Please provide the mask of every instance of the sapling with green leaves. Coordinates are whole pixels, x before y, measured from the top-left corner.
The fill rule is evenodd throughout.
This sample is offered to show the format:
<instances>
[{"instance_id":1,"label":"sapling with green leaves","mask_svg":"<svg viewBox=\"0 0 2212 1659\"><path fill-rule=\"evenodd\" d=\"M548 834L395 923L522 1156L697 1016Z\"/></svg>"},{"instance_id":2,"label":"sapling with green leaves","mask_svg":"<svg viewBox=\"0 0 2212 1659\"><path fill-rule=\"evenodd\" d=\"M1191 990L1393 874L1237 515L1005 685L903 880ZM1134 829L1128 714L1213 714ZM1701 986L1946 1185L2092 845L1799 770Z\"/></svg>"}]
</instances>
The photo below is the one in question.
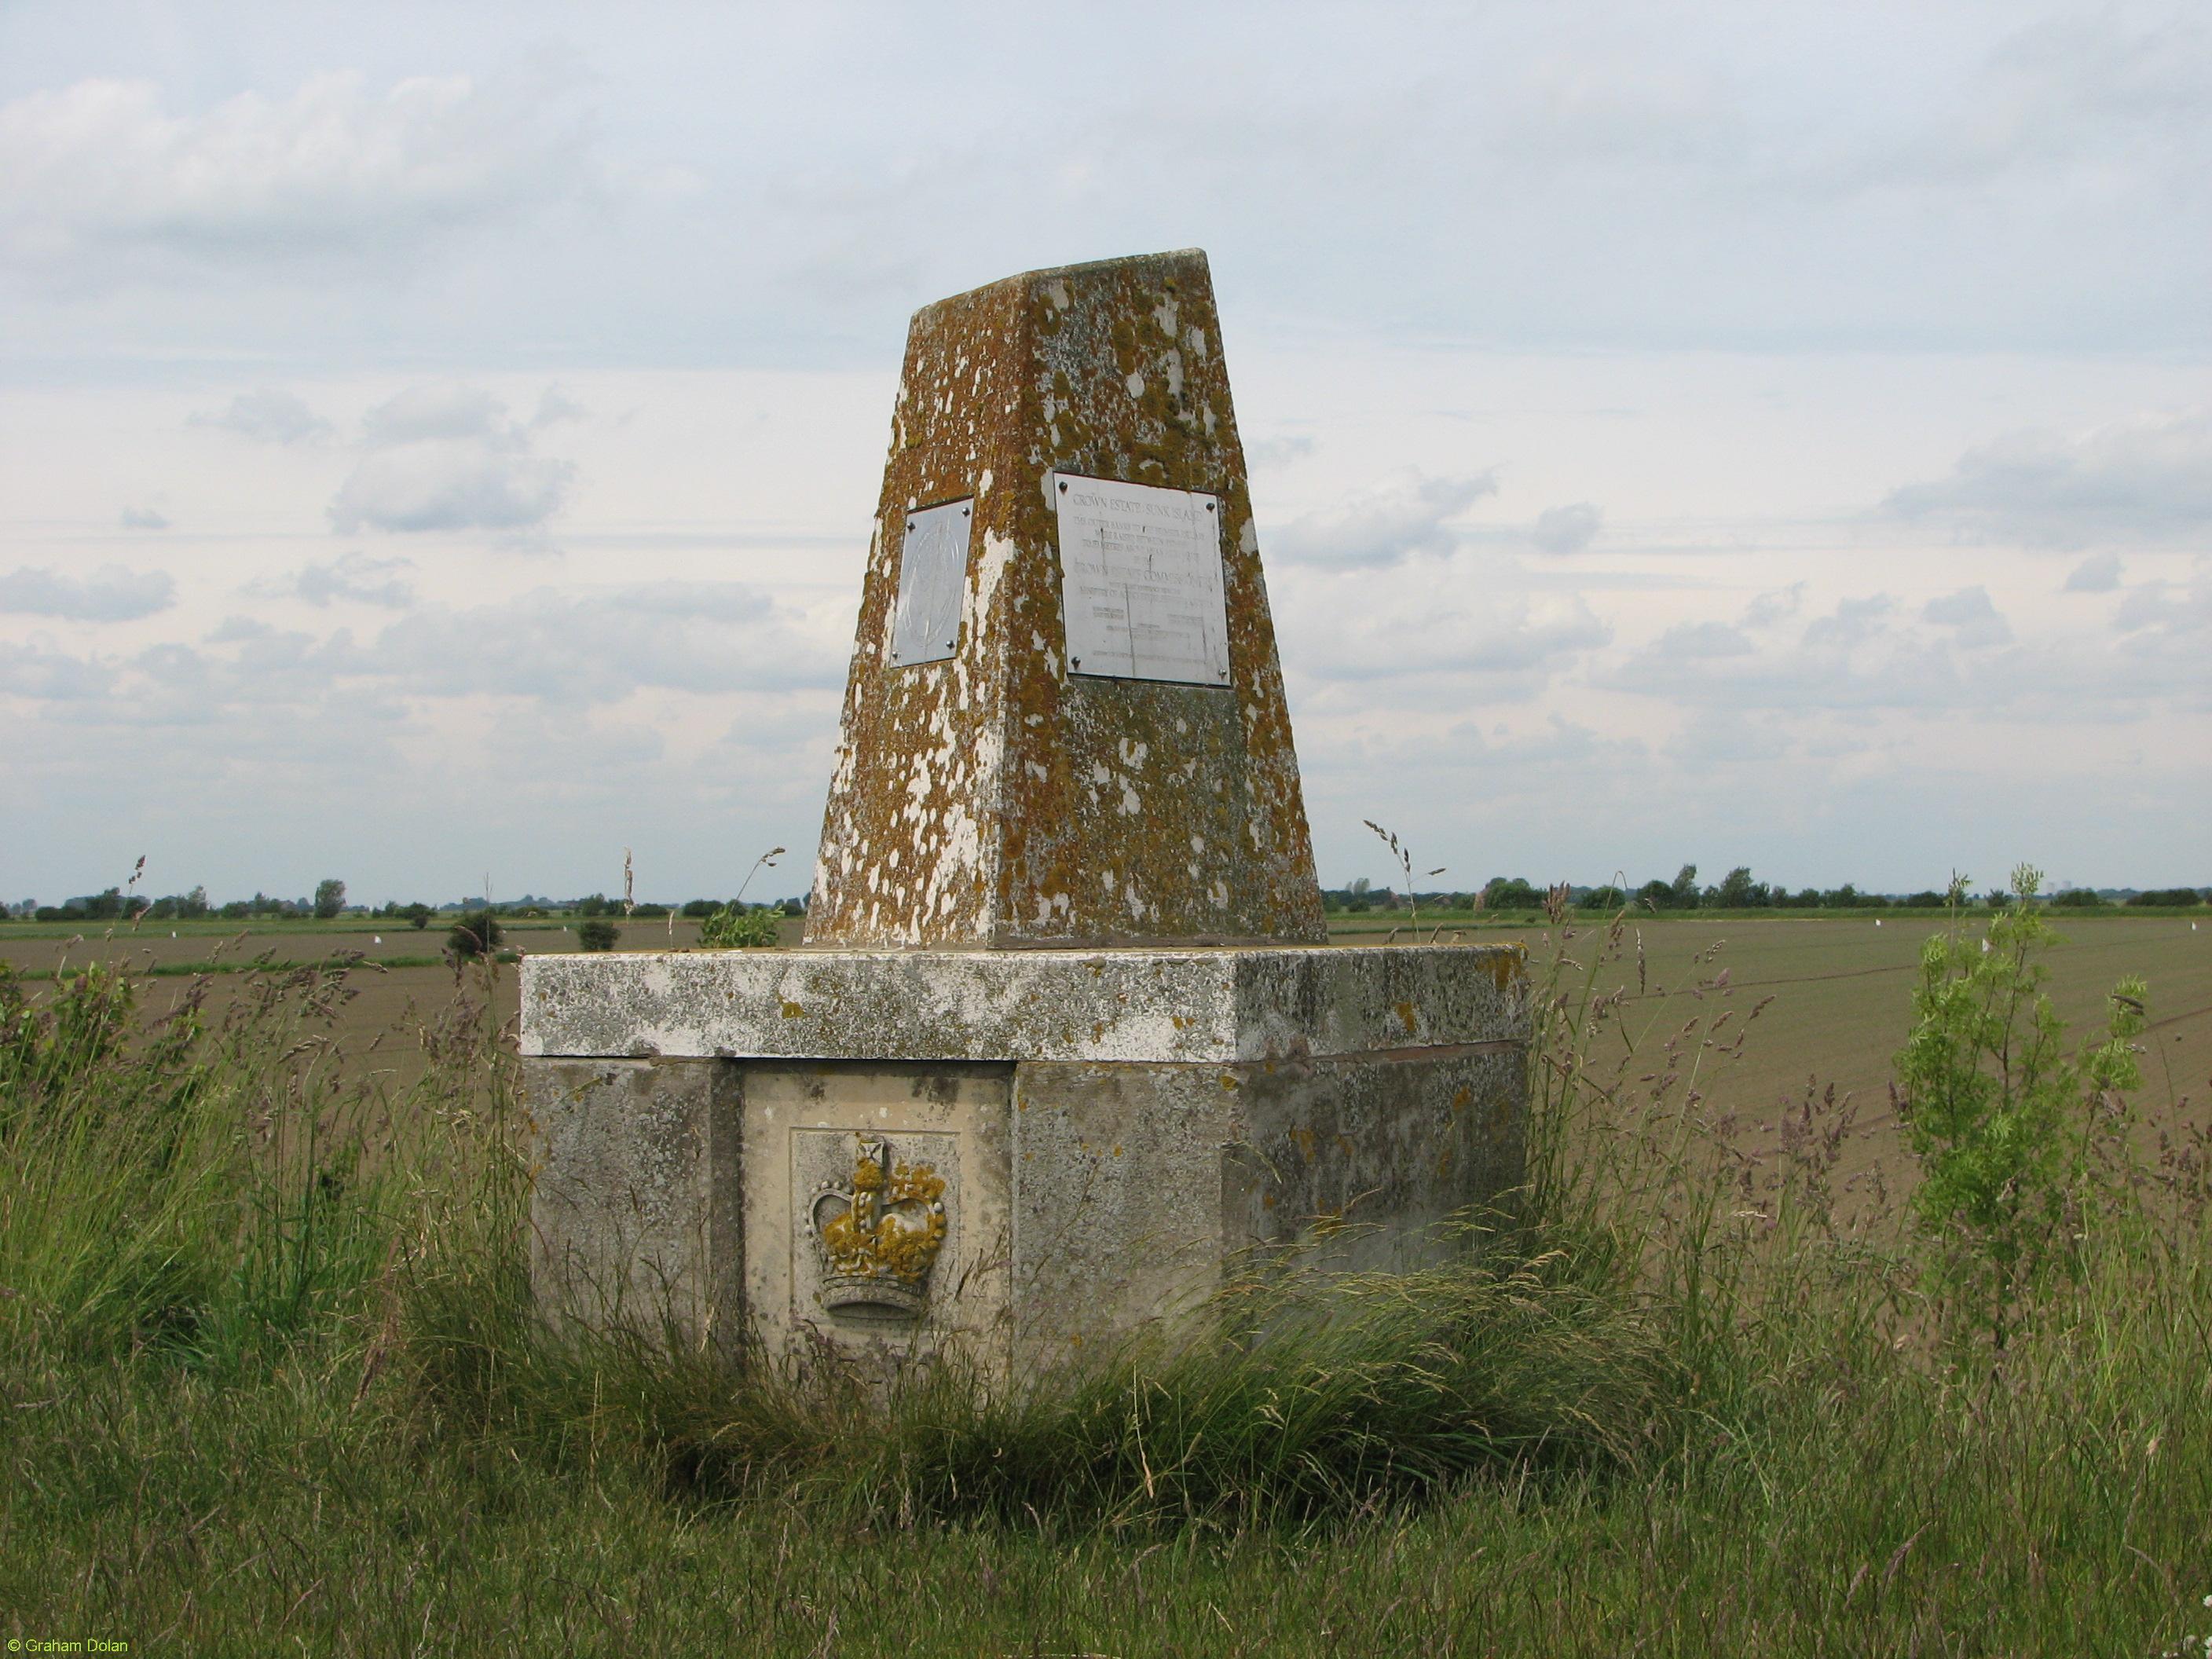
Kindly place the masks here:
<instances>
[{"instance_id":1,"label":"sapling with green leaves","mask_svg":"<svg viewBox=\"0 0 2212 1659\"><path fill-rule=\"evenodd\" d=\"M2059 939L2034 902L2042 872L2024 865L2013 872L2014 901L1990 921L1985 937L1970 937L1959 924L1967 881L1954 877L1950 890L1951 925L1923 947L1911 1036L1895 1060L1894 1106L1923 1177L1913 1202L1923 1231L1954 1246L1938 1254L1933 1272L1941 1287L1959 1297L2001 1348L2018 1323L2024 1299L2068 1260L2085 1216L2120 1190L2095 1154L2109 1132L2124 1126L2125 1093L2142 1084L2132 1041L2145 1027L2146 985L2138 975L2122 979L2110 996L2110 1013L2103 1037L2069 1047L2067 1030L2043 988L2050 973L2041 957Z\"/></svg>"},{"instance_id":2,"label":"sapling with green leaves","mask_svg":"<svg viewBox=\"0 0 2212 1659\"><path fill-rule=\"evenodd\" d=\"M787 850L779 844L760 856L749 871L734 899L702 921L701 945L711 950L775 946L779 941L780 934L775 913L767 908L748 909L744 902L744 890L761 869L775 867L775 860Z\"/></svg>"}]
</instances>

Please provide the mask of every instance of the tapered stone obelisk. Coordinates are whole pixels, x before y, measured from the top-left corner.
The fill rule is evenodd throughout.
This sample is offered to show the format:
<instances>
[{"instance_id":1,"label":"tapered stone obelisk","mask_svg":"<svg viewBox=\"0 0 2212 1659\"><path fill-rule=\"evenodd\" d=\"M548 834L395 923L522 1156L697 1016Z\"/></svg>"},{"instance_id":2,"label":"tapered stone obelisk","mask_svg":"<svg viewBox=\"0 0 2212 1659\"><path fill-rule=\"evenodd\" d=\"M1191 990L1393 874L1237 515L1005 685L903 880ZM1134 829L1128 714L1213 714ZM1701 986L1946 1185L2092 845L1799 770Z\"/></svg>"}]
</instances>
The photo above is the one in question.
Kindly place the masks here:
<instances>
[{"instance_id":1,"label":"tapered stone obelisk","mask_svg":"<svg viewBox=\"0 0 2212 1659\"><path fill-rule=\"evenodd\" d=\"M913 319L892 426L806 931L810 945L987 946L1320 941L1326 932L1207 262L1194 250L1031 272L933 304Z\"/></svg>"},{"instance_id":2,"label":"tapered stone obelisk","mask_svg":"<svg viewBox=\"0 0 2212 1659\"><path fill-rule=\"evenodd\" d=\"M893 425L803 948L531 957L523 965L521 1045L534 1128L531 1273L550 1322L617 1326L783 1365L902 1366L957 1344L1006 1379L1086 1356L1149 1322L1195 1316L1253 1247L1312 1245L1309 1262L1365 1269L1419 1265L1452 1249L1452 1220L1522 1181L1528 1003L1518 945L1328 946L1206 261L1193 251L1032 272L927 307L914 319Z\"/></svg>"}]
</instances>

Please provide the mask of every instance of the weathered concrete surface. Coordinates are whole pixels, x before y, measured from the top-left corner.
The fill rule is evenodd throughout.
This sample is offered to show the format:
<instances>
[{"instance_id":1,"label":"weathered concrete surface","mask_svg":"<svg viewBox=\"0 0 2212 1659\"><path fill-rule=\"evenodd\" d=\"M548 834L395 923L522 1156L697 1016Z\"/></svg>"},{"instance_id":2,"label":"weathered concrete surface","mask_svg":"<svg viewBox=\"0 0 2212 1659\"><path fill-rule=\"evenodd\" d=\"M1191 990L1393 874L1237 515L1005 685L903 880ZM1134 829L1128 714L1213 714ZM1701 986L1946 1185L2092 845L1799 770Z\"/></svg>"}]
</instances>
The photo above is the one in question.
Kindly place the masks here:
<instances>
[{"instance_id":1,"label":"weathered concrete surface","mask_svg":"<svg viewBox=\"0 0 2212 1659\"><path fill-rule=\"evenodd\" d=\"M1321 1271L1404 1269L1435 1262L1462 1242L1454 1219L1510 1192L1522 1180L1525 1086L1521 1051L1480 1045L1256 1065L1024 1065L1016 1069L1015 1320L1018 1350L1036 1361L1065 1358L1098 1340L1187 1312L1235 1274L1262 1269L1282 1251Z\"/></svg>"},{"instance_id":2,"label":"weathered concrete surface","mask_svg":"<svg viewBox=\"0 0 2212 1659\"><path fill-rule=\"evenodd\" d=\"M528 957L522 965L522 1049L525 1054L763 1057L822 1060L1228 1062L1524 1040L1527 1030L1523 952L1518 945L1419 945L1367 948L964 951L761 951Z\"/></svg>"},{"instance_id":3,"label":"weathered concrete surface","mask_svg":"<svg viewBox=\"0 0 2212 1659\"><path fill-rule=\"evenodd\" d=\"M734 1352L743 1319L743 1240L739 1220L740 1160L739 1073L719 1062L528 1058L522 1063L532 1127L532 1282L540 1313L557 1326L627 1327L693 1346L711 1345Z\"/></svg>"},{"instance_id":4,"label":"weathered concrete surface","mask_svg":"<svg viewBox=\"0 0 2212 1659\"><path fill-rule=\"evenodd\" d=\"M1028 273L927 307L913 319L871 550L807 926L809 943L875 947L1322 939L1325 927L1206 259L1194 250ZM1221 687L1090 678L1068 671L1053 481L1055 471L1218 496L1231 682ZM908 513L968 496L975 507L957 645L948 659L900 668L890 660L900 555Z\"/></svg>"},{"instance_id":5,"label":"weathered concrete surface","mask_svg":"<svg viewBox=\"0 0 2212 1659\"><path fill-rule=\"evenodd\" d=\"M1502 1042L1277 1061L981 1065L527 1060L526 1076L542 1152L533 1206L532 1277L540 1305L558 1322L617 1325L738 1352L742 1332L777 1364L833 1357L878 1370L926 1357L951 1341L994 1370L1066 1359L1157 1321L1175 1319L1275 1250L1326 1270L1406 1268L1437 1260L1453 1247L1452 1218L1516 1188L1523 1172L1524 1059L1517 1043ZM870 1137L942 1180L946 1233L910 1318L827 1304L816 1199Z\"/></svg>"}]
</instances>

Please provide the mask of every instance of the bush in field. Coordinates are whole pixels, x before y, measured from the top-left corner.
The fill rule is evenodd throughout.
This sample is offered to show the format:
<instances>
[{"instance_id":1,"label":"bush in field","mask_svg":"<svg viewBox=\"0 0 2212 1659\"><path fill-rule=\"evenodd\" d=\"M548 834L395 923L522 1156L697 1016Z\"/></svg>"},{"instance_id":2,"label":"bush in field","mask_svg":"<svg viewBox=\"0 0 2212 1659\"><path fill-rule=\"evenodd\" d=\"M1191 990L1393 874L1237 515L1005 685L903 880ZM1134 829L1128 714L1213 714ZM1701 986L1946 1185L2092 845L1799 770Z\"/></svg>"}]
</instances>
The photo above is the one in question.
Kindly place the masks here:
<instances>
[{"instance_id":1,"label":"bush in field","mask_svg":"<svg viewBox=\"0 0 2212 1659\"><path fill-rule=\"evenodd\" d=\"M2184 887L2165 890L2155 890L2141 892L2127 901L2130 905L2187 908L2196 906L2203 901L2197 890Z\"/></svg>"},{"instance_id":2,"label":"bush in field","mask_svg":"<svg viewBox=\"0 0 2212 1659\"><path fill-rule=\"evenodd\" d=\"M2012 877L2019 902L1990 921L1985 938L1968 938L1956 924L1923 946L1909 1041L1895 1059L1894 1109L1923 1176L1913 1199L1923 1231L1938 1243L1933 1267L1939 1284L1963 1297L1972 1318L2002 1346L2015 1324L2020 1302L2069 1254L2086 1213L2112 1194L2096 1153L2125 1110L2122 1092L2142 1085L2130 1041L2143 1030L2147 990L2141 977L2123 978L2111 994L2111 1012L2103 1040L2073 1044L2042 988L2050 971L2040 957L2058 939L2033 905L2042 874L2023 866Z\"/></svg>"},{"instance_id":3,"label":"bush in field","mask_svg":"<svg viewBox=\"0 0 2212 1659\"><path fill-rule=\"evenodd\" d=\"M2101 906L2105 902L2095 890L2075 888L2053 895L2049 902L2053 907L2072 908L2088 908Z\"/></svg>"},{"instance_id":4,"label":"bush in field","mask_svg":"<svg viewBox=\"0 0 2212 1659\"><path fill-rule=\"evenodd\" d=\"M580 949L585 951L601 952L613 951L619 938L619 928L611 921L600 917L580 921L575 931Z\"/></svg>"},{"instance_id":5,"label":"bush in field","mask_svg":"<svg viewBox=\"0 0 2212 1659\"><path fill-rule=\"evenodd\" d=\"M465 959L477 957L489 953L501 943L504 933L494 915L488 910L464 914L448 933L446 948L455 957Z\"/></svg>"},{"instance_id":6,"label":"bush in field","mask_svg":"<svg viewBox=\"0 0 2212 1659\"><path fill-rule=\"evenodd\" d=\"M734 902L716 910L702 923L700 938L703 946L716 949L771 946L778 943L779 933L776 913L768 909L750 909Z\"/></svg>"}]
</instances>

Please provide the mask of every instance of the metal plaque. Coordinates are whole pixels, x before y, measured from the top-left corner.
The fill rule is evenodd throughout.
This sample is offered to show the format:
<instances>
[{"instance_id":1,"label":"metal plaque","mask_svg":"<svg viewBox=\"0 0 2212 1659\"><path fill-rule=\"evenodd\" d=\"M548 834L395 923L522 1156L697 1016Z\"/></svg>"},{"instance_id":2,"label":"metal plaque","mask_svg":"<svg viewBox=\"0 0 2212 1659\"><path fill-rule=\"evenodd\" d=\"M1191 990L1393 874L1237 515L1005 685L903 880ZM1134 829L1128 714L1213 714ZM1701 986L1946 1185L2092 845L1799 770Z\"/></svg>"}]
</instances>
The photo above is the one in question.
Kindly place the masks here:
<instances>
[{"instance_id":1,"label":"metal plaque","mask_svg":"<svg viewBox=\"0 0 2212 1659\"><path fill-rule=\"evenodd\" d=\"M1054 480L1058 520L1068 666L1076 674L1227 687L1230 678L1218 501L1210 495L1059 474Z\"/></svg>"},{"instance_id":2,"label":"metal plaque","mask_svg":"<svg viewBox=\"0 0 2212 1659\"><path fill-rule=\"evenodd\" d=\"M957 647L966 580L974 500L968 497L908 514L902 548L891 650L891 663L900 667L950 659Z\"/></svg>"}]
</instances>

